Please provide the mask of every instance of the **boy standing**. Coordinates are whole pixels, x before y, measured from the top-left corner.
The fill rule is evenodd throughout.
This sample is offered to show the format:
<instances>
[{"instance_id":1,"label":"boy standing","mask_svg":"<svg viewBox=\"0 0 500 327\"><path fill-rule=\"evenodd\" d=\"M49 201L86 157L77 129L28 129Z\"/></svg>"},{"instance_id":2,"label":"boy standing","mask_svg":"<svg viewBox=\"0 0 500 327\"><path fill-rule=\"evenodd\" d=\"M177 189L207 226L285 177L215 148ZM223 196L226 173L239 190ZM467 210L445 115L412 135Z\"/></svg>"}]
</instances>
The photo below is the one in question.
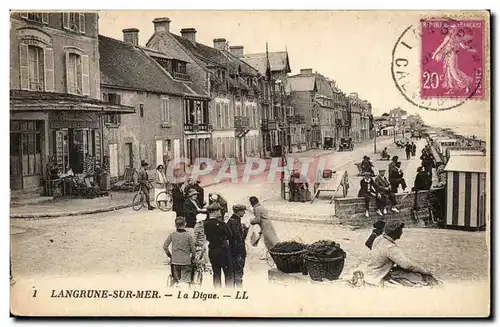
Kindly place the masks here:
<instances>
[{"instance_id":1,"label":"boy standing","mask_svg":"<svg viewBox=\"0 0 500 327\"><path fill-rule=\"evenodd\" d=\"M180 282L187 283L191 283L192 275L192 264L196 253L195 242L191 234L186 231L186 222L184 217L177 217L175 220L176 231L172 232L165 241L163 248L166 254L171 260L172 276L175 284L179 284ZM170 253L169 248L170 244L172 244L172 253Z\"/></svg>"}]
</instances>

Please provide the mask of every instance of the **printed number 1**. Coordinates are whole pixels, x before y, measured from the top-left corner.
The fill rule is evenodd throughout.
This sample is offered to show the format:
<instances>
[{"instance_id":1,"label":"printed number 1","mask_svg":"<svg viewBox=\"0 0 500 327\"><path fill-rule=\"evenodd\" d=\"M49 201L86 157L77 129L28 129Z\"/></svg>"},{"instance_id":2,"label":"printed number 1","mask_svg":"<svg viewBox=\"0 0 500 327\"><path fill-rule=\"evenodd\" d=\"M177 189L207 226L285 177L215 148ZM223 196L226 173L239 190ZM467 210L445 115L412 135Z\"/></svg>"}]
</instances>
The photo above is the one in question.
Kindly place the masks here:
<instances>
[{"instance_id":1,"label":"printed number 1","mask_svg":"<svg viewBox=\"0 0 500 327\"><path fill-rule=\"evenodd\" d=\"M38 290L34 290L33 295L32 297L36 297L37 291Z\"/></svg>"},{"instance_id":2,"label":"printed number 1","mask_svg":"<svg viewBox=\"0 0 500 327\"><path fill-rule=\"evenodd\" d=\"M433 89L437 89L439 86L439 75L435 72L434 72L430 74L428 72L424 72L422 76L426 79L425 80L423 87L424 89L428 89L432 88Z\"/></svg>"}]
</instances>

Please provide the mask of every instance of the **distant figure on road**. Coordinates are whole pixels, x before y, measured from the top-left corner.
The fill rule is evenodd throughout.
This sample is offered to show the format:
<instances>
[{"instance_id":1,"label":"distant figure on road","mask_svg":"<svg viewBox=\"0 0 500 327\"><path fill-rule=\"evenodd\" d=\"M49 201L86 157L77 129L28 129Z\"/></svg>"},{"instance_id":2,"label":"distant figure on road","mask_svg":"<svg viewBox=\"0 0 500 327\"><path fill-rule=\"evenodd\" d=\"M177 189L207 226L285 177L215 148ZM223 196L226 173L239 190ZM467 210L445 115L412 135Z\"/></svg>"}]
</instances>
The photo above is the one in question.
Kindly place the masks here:
<instances>
[{"instance_id":1,"label":"distant figure on road","mask_svg":"<svg viewBox=\"0 0 500 327\"><path fill-rule=\"evenodd\" d=\"M405 146L406 159L409 160L411 158L412 146L408 141Z\"/></svg>"},{"instance_id":2,"label":"distant figure on road","mask_svg":"<svg viewBox=\"0 0 500 327\"><path fill-rule=\"evenodd\" d=\"M411 145L412 149L411 147L411 153L412 157L415 157L416 155L416 148L417 148L415 143L412 141Z\"/></svg>"},{"instance_id":3,"label":"distant figure on road","mask_svg":"<svg viewBox=\"0 0 500 327\"><path fill-rule=\"evenodd\" d=\"M390 156L387 151L387 147L386 146L382 152L381 151L381 156L382 160L390 160Z\"/></svg>"}]
</instances>

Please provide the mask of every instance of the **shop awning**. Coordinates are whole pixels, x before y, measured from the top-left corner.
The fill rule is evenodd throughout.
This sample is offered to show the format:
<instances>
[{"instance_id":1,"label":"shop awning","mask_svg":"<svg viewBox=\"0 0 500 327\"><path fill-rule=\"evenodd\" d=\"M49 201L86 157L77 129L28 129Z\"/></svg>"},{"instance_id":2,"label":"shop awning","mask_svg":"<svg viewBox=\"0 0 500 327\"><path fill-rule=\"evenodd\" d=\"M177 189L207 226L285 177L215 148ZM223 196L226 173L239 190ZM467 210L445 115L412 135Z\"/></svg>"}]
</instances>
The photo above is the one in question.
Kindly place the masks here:
<instances>
[{"instance_id":1,"label":"shop awning","mask_svg":"<svg viewBox=\"0 0 500 327\"><path fill-rule=\"evenodd\" d=\"M17 111L27 112L34 111L69 111L92 112L100 112L108 114L120 114L135 113L135 107L127 106L104 102L100 100L81 96L63 93L39 92L20 90L10 90L10 111Z\"/></svg>"}]
</instances>

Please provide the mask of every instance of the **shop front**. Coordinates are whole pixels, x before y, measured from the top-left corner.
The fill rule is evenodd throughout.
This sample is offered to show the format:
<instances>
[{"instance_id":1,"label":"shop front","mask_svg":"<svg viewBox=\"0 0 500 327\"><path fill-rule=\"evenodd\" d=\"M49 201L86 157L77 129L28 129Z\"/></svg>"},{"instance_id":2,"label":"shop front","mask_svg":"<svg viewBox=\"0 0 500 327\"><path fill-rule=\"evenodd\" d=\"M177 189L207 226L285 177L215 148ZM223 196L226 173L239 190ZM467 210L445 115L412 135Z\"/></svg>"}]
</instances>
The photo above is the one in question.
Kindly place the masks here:
<instances>
[{"instance_id":1,"label":"shop front","mask_svg":"<svg viewBox=\"0 0 500 327\"><path fill-rule=\"evenodd\" d=\"M34 92L11 90L10 100L10 187L12 191L31 191L39 193L43 187L45 194L50 186L50 181L58 178L68 172L70 167L74 175L94 174L97 168L102 168L102 149L103 145L102 134L102 116L107 114L126 113L131 113L135 112L134 108L106 103L98 100L65 94Z\"/></svg>"}]
</instances>

